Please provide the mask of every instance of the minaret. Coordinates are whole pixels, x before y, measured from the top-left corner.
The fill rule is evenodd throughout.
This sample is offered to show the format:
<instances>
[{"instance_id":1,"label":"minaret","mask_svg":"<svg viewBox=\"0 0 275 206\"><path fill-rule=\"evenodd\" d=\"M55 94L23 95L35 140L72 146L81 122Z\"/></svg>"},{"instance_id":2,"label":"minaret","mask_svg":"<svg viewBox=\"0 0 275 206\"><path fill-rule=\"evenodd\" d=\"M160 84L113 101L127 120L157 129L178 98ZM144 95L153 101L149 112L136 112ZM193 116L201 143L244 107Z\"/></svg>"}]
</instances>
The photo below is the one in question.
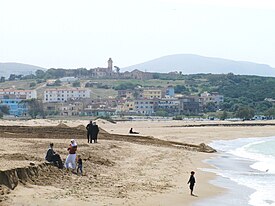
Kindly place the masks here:
<instances>
[{"instance_id":1,"label":"minaret","mask_svg":"<svg viewBox=\"0 0 275 206\"><path fill-rule=\"evenodd\" d=\"M113 62L111 58L109 58L108 63L108 68L111 72L113 67Z\"/></svg>"}]
</instances>

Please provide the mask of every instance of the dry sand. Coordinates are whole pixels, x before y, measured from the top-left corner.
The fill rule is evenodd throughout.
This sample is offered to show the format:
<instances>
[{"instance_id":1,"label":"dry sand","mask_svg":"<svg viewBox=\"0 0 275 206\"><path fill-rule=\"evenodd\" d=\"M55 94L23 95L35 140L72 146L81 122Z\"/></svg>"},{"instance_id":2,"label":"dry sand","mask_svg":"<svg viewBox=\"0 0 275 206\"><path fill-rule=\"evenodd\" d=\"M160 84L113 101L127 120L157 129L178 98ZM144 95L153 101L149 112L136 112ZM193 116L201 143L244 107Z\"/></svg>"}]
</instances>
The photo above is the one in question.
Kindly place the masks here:
<instances>
[{"instance_id":1,"label":"dry sand","mask_svg":"<svg viewBox=\"0 0 275 206\"><path fill-rule=\"evenodd\" d=\"M195 201L202 201L206 198L215 195L219 195L225 192L222 188L218 188L208 183L209 180L215 178L214 174L201 171L199 168L211 167L201 162L202 160L218 154L210 154L163 146L137 144L125 141L103 140L99 137L99 144L87 144L85 137L77 140L79 147L78 152L84 160L84 176L73 174L64 170L60 170L52 166L46 167L39 171L39 175L19 184L14 190L7 189L4 185L0 187L0 204L7 205L107 205L190 205ZM98 125L109 133L120 134L127 134L131 127L142 135L154 137L165 140L174 140L179 142L196 144L205 143L220 139L230 139L248 137L263 137L275 135L275 126L247 126L217 127L213 126L197 127L181 127L190 124L201 124L201 122L167 121L142 121L120 122L114 124L101 120L97 120ZM0 165L1 171L16 168L29 166L31 161L36 165L42 164L49 143L54 142L56 151L61 154L62 158L66 157L67 153L66 149L72 136L68 135L68 138L56 138L54 135L52 139L41 137L40 139L34 138L21 137L12 132L1 133ZM88 121L62 121L42 120L20 121L7 121L1 120L0 125L43 126L67 126L74 127L80 125L86 125ZM198 197L190 197L187 183L191 169L195 170L197 182L194 190Z\"/></svg>"}]
</instances>

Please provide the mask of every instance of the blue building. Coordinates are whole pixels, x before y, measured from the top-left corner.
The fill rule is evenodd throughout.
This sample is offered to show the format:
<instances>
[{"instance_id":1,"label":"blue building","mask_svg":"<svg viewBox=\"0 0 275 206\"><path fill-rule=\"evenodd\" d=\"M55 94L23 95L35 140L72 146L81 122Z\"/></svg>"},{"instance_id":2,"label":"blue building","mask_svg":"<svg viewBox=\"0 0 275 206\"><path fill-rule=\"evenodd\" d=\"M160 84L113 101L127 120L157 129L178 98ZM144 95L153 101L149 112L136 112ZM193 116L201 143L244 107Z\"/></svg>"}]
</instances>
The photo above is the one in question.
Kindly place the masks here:
<instances>
[{"instance_id":1,"label":"blue building","mask_svg":"<svg viewBox=\"0 0 275 206\"><path fill-rule=\"evenodd\" d=\"M27 105L26 104L21 102L23 100L21 99L0 99L0 106L4 106L4 105L9 107L9 111L10 115L19 116L26 116L28 111Z\"/></svg>"}]
</instances>

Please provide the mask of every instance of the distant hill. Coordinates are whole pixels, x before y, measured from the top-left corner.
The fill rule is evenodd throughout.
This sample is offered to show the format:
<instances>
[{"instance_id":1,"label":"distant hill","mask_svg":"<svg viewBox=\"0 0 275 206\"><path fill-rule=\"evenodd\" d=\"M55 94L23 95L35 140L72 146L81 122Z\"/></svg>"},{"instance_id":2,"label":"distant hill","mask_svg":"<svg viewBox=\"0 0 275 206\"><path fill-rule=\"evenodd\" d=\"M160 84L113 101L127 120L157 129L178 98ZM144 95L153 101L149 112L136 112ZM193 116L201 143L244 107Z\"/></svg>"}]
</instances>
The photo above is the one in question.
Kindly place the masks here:
<instances>
[{"instance_id":1,"label":"distant hill","mask_svg":"<svg viewBox=\"0 0 275 206\"><path fill-rule=\"evenodd\" d=\"M35 74L33 73L37 70L47 70L44 68L32 65L17 63L0 63L0 76L9 77L10 74L14 74L18 75L23 74L21 75Z\"/></svg>"},{"instance_id":2,"label":"distant hill","mask_svg":"<svg viewBox=\"0 0 275 206\"><path fill-rule=\"evenodd\" d=\"M122 67L122 71L131 71L137 69L141 71L154 72L158 72L165 73L173 71L182 71L183 74L212 73L213 74L224 74L231 73L245 75L271 76L275 77L275 68L273 68L268 65L249 62L241 61L236 61L225 59L219 58L205 57L197 55L189 54L177 54L173 55L166 56L149 61L139 64L123 68Z\"/></svg>"}]
</instances>

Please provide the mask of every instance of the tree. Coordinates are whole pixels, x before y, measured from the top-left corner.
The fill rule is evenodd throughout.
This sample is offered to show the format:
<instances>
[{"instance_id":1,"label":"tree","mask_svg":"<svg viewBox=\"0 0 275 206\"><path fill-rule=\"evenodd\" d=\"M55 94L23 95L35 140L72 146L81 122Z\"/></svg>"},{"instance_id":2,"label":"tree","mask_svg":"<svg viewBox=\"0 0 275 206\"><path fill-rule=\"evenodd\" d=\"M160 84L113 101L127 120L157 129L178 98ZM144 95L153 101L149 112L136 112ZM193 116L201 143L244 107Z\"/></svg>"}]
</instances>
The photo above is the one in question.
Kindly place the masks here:
<instances>
[{"instance_id":1,"label":"tree","mask_svg":"<svg viewBox=\"0 0 275 206\"><path fill-rule=\"evenodd\" d=\"M54 86L61 86L61 81L59 79L54 82Z\"/></svg>"},{"instance_id":2,"label":"tree","mask_svg":"<svg viewBox=\"0 0 275 206\"><path fill-rule=\"evenodd\" d=\"M133 90L137 85L130 82L124 82L126 83L122 83L115 87L114 89L117 90L121 90L132 89Z\"/></svg>"},{"instance_id":3,"label":"tree","mask_svg":"<svg viewBox=\"0 0 275 206\"><path fill-rule=\"evenodd\" d=\"M265 116L271 117L275 117L275 107L271 107L273 108L268 108L270 109L266 110L264 114L265 114Z\"/></svg>"},{"instance_id":4,"label":"tree","mask_svg":"<svg viewBox=\"0 0 275 206\"><path fill-rule=\"evenodd\" d=\"M228 113L225 111L224 110L220 116L220 119L223 120L227 119L228 117Z\"/></svg>"},{"instance_id":5,"label":"tree","mask_svg":"<svg viewBox=\"0 0 275 206\"><path fill-rule=\"evenodd\" d=\"M175 93L184 93L185 92L189 90L183 85L176 85L174 89Z\"/></svg>"},{"instance_id":6,"label":"tree","mask_svg":"<svg viewBox=\"0 0 275 206\"><path fill-rule=\"evenodd\" d=\"M80 82L78 81L74 81L76 82L73 82L72 86L75 87L80 87Z\"/></svg>"},{"instance_id":7,"label":"tree","mask_svg":"<svg viewBox=\"0 0 275 206\"><path fill-rule=\"evenodd\" d=\"M35 87L36 85L36 83L35 82L31 82L30 85L30 87Z\"/></svg>"},{"instance_id":8,"label":"tree","mask_svg":"<svg viewBox=\"0 0 275 206\"><path fill-rule=\"evenodd\" d=\"M158 73L154 73L152 76L153 79L160 79L160 74Z\"/></svg>"},{"instance_id":9,"label":"tree","mask_svg":"<svg viewBox=\"0 0 275 206\"><path fill-rule=\"evenodd\" d=\"M0 81L1 82L5 82L5 77L1 76Z\"/></svg>"},{"instance_id":10,"label":"tree","mask_svg":"<svg viewBox=\"0 0 275 206\"><path fill-rule=\"evenodd\" d=\"M251 119L255 114L255 112L253 108L246 106L242 107L241 107L237 110L236 115L236 117L238 117L242 119L247 120Z\"/></svg>"},{"instance_id":11,"label":"tree","mask_svg":"<svg viewBox=\"0 0 275 206\"><path fill-rule=\"evenodd\" d=\"M10 108L6 105L1 105L0 108L0 112L4 114L9 114L9 112Z\"/></svg>"},{"instance_id":12,"label":"tree","mask_svg":"<svg viewBox=\"0 0 275 206\"><path fill-rule=\"evenodd\" d=\"M214 102L208 102L204 107L204 111L207 112L215 112L217 110L216 105Z\"/></svg>"},{"instance_id":13,"label":"tree","mask_svg":"<svg viewBox=\"0 0 275 206\"><path fill-rule=\"evenodd\" d=\"M114 66L115 70L116 68L116 73L119 74L120 72L120 68L118 66Z\"/></svg>"},{"instance_id":14,"label":"tree","mask_svg":"<svg viewBox=\"0 0 275 206\"><path fill-rule=\"evenodd\" d=\"M168 116L168 112L164 110L158 110L157 112L156 110L156 115L159 116L165 117Z\"/></svg>"},{"instance_id":15,"label":"tree","mask_svg":"<svg viewBox=\"0 0 275 206\"><path fill-rule=\"evenodd\" d=\"M26 104L28 108L28 111L29 115L33 118L37 118L35 117L40 116L44 118L45 118L45 113L43 107L42 101L37 99L31 99L27 100L23 100L19 103Z\"/></svg>"},{"instance_id":16,"label":"tree","mask_svg":"<svg viewBox=\"0 0 275 206\"><path fill-rule=\"evenodd\" d=\"M44 78L45 74L46 73L42 70L36 70L36 73L35 71L36 78L40 79Z\"/></svg>"},{"instance_id":17,"label":"tree","mask_svg":"<svg viewBox=\"0 0 275 206\"><path fill-rule=\"evenodd\" d=\"M16 79L16 75L14 74L10 74L9 79L7 80L12 81Z\"/></svg>"}]
</instances>

